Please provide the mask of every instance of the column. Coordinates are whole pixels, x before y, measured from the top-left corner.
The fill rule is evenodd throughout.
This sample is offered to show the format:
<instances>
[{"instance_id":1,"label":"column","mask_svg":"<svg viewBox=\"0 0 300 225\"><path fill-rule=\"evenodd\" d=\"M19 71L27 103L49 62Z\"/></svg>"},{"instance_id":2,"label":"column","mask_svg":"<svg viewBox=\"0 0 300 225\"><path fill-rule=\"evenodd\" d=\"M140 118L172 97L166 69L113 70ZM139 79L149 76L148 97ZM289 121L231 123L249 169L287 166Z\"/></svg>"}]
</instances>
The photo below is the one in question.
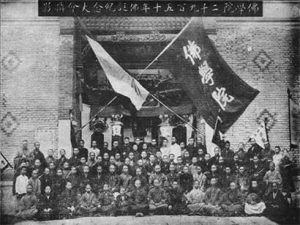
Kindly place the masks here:
<instances>
[{"instance_id":1,"label":"column","mask_svg":"<svg viewBox=\"0 0 300 225\"><path fill-rule=\"evenodd\" d=\"M170 120L170 116L167 114L163 114L165 115L160 115L159 117L161 120L162 121L160 125L159 124L160 130L160 137L163 137L167 139L170 145L171 141L172 135L172 133L174 126L171 126L169 120Z\"/></svg>"},{"instance_id":2,"label":"column","mask_svg":"<svg viewBox=\"0 0 300 225\"><path fill-rule=\"evenodd\" d=\"M123 116L122 114L113 114L112 117L111 127L112 131L112 142L116 140L120 143L118 144L121 145L123 140L123 122L122 124L121 120Z\"/></svg>"}]
</instances>

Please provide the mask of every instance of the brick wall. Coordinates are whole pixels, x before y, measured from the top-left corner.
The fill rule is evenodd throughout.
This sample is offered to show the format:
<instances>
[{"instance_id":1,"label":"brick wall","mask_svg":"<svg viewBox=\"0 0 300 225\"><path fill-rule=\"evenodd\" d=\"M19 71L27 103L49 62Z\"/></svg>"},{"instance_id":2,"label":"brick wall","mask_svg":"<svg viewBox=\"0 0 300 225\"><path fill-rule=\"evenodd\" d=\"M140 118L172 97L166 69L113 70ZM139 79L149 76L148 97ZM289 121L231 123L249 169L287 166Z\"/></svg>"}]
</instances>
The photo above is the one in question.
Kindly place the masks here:
<instances>
[{"instance_id":1,"label":"brick wall","mask_svg":"<svg viewBox=\"0 0 300 225\"><path fill-rule=\"evenodd\" d=\"M226 134L226 138L231 141L234 148L236 148L239 141L247 141L249 136L258 126L257 119L261 116L261 112L266 109L269 113L269 117L275 119L269 131L269 139L271 146L278 145L282 147L289 147L289 127L288 108L287 87L294 89L295 96L299 96L295 87L299 86L299 77L297 65L299 61L299 53L297 49L297 39L296 32L299 31L299 27L295 27L295 23L289 22L239 22L217 22L217 32L216 45L221 54L234 71L245 81L250 85L261 92L250 105L239 119L230 129ZM259 62L260 58L269 62L268 67ZM299 103L299 98L294 100Z\"/></svg>"},{"instance_id":2,"label":"brick wall","mask_svg":"<svg viewBox=\"0 0 300 225\"><path fill-rule=\"evenodd\" d=\"M37 7L35 2L22 2L1 3L1 92L1 105L0 120L2 120L0 133L1 145L1 151L11 162L16 153L20 148L22 140L27 139L31 150L35 139L45 139L41 143L41 147L43 151L47 151L48 144L55 149L57 142L57 130L59 94L59 61L58 57L59 53L59 21L54 18L37 18ZM11 128L16 128L13 132Z\"/></svg>"}]
</instances>

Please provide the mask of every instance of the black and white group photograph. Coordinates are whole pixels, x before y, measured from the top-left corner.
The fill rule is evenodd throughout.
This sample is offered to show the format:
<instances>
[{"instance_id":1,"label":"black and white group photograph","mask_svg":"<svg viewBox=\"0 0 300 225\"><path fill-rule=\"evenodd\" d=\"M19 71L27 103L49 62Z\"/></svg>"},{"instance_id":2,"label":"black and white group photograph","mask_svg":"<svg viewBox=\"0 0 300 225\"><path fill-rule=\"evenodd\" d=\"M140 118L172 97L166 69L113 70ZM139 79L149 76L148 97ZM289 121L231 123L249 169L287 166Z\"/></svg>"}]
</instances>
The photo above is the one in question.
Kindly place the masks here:
<instances>
[{"instance_id":1,"label":"black and white group photograph","mask_svg":"<svg viewBox=\"0 0 300 225\"><path fill-rule=\"evenodd\" d=\"M181 0L0 0L0 215L0 224L35 225L93 225L97 224L114 225L196 225L284 225L300 223L300 86L299 60L300 6L298 0L218 0Z\"/></svg>"}]
</instances>

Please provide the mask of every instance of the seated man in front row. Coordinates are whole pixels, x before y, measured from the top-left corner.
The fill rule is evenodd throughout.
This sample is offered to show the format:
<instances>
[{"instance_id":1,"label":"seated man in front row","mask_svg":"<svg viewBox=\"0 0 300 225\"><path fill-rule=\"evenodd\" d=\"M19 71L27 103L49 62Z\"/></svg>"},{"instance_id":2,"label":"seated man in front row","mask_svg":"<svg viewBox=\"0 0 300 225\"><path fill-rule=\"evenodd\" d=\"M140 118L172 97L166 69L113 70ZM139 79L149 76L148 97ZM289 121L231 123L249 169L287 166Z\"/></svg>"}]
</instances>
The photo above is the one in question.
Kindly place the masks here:
<instances>
[{"instance_id":1,"label":"seated man in front row","mask_svg":"<svg viewBox=\"0 0 300 225\"><path fill-rule=\"evenodd\" d=\"M145 216L143 215L148 214L149 204L148 206L147 191L146 192L145 188L141 187L141 181L138 179L136 179L134 184L134 188L131 194L131 199L132 203L131 208L131 214L135 214L138 217Z\"/></svg>"},{"instance_id":2,"label":"seated man in front row","mask_svg":"<svg viewBox=\"0 0 300 225\"><path fill-rule=\"evenodd\" d=\"M59 218L61 219L65 219L72 218L76 213L76 208L78 204L77 192L76 192L75 188L72 187L72 182L69 180L66 181L65 189L60 196L58 208L59 214Z\"/></svg>"},{"instance_id":3,"label":"seated man in front row","mask_svg":"<svg viewBox=\"0 0 300 225\"><path fill-rule=\"evenodd\" d=\"M116 205L117 209L116 211L116 215L128 215L128 214L130 210L130 199L129 194L124 187L121 186L120 189L120 193L116 198Z\"/></svg>"},{"instance_id":4,"label":"seated man in front row","mask_svg":"<svg viewBox=\"0 0 300 225\"><path fill-rule=\"evenodd\" d=\"M88 216L93 216L97 209L97 200L96 196L91 190L91 186L90 184L86 184L85 191L82 195L79 202L79 215Z\"/></svg>"},{"instance_id":5,"label":"seated man in front row","mask_svg":"<svg viewBox=\"0 0 300 225\"><path fill-rule=\"evenodd\" d=\"M18 211L16 215L16 217L18 217L24 219L30 219L34 218L38 211L37 209L37 205L38 201L37 198L33 192L33 188L32 185L28 184L26 188L26 195L23 196L18 203Z\"/></svg>"},{"instance_id":6,"label":"seated man in front row","mask_svg":"<svg viewBox=\"0 0 300 225\"><path fill-rule=\"evenodd\" d=\"M168 208L166 192L165 191L160 185L160 181L158 179L154 179L153 184L155 186L151 188L148 194L149 204L149 208L151 212L151 213L158 214L166 214Z\"/></svg>"},{"instance_id":7,"label":"seated man in front row","mask_svg":"<svg viewBox=\"0 0 300 225\"><path fill-rule=\"evenodd\" d=\"M187 199L188 203L188 205L187 206L190 211L190 214L195 214L199 213L199 212L202 208L204 204L205 193L202 191L199 184L200 184L198 180L195 180L194 182L194 186L192 190L185 195Z\"/></svg>"},{"instance_id":8,"label":"seated man in front row","mask_svg":"<svg viewBox=\"0 0 300 225\"><path fill-rule=\"evenodd\" d=\"M217 178L213 177L212 177L210 182L211 184L211 186L206 190L205 195L205 203L206 203L203 207L204 210L206 214L214 216L216 216L220 215L221 209L219 205L220 204L221 196L221 191L219 187L218 189L217 182Z\"/></svg>"},{"instance_id":9,"label":"seated man in front row","mask_svg":"<svg viewBox=\"0 0 300 225\"><path fill-rule=\"evenodd\" d=\"M52 191L50 186L46 186L44 192L44 194L40 196L38 204L39 215L39 219L44 220L48 220L55 219L56 215L56 199Z\"/></svg>"},{"instance_id":10,"label":"seated man in front row","mask_svg":"<svg viewBox=\"0 0 300 225\"><path fill-rule=\"evenodd\" d=\"M223 210L223 215L228 216L239 216L242 214L243 208L243 200L241 192L238 188L236 182L234 182L234 181L230 183L230 187L229 190L224 193L222 197L221 203L221 207Z\"/></svg>"},{"instance_id":11,"label":"seated man in front row","mask_svg":"<svg viewBox=\"0 0 300 225\"><path fill-rule=\"evenodd\" d=\"M98 201L98 211L103 215L105 215L114 216L116 213L115 199L113 193L110 189L109 185L106 182L103 186L103 191L99 192Z\"/></svg>"},{"instance_id":12,"label":"seated man in front row","mask_svg":"<svg viewBox=\"0 0 300 225\"><path fill-rule=\"evenodd\" d=\"M168 190L168 202L169 206L168 207L170 211L170 213L174 215L183 214L187 213L186 201L186 197L183 194L182 190L179 185L178 182L179 181L174 180L171 186Z\"/></svg>"},{"instance_id":13,"label":"seated man in front row","mask_svg":"<svg viewBox=\"0 0 300 225\"><path fill-rule=\"evenodd\" d=\"M281 217L287 214L288 210L289 210L287 201L282 194L282 193L279 189L279 184L275 182L273 182L271 188L272 186L272 192L267 195L265 201L266 199L266 207L265 214L273 218L280 217Z\"/></svg>"}]
</instances>

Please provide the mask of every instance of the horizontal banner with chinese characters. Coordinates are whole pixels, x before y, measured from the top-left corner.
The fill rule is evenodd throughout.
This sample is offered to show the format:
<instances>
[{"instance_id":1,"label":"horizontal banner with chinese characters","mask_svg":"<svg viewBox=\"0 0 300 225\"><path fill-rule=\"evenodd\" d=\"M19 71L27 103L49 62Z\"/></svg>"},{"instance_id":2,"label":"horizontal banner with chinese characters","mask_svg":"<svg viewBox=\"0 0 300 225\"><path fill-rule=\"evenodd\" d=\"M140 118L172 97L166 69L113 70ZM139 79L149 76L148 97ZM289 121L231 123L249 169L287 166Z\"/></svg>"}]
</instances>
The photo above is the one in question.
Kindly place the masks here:
<instances>
[{"instance_id":1,"label":"horizontal banner with chinese characters","mask_svg":"<svg viewBox=\"0 0 300 225\"><path fill-rule=\"evenodd\" d=\"M88 1L81 1L77 0L69 1L43 0L39 0L39 16L170 16L215 17L263 17L263 5L262 1Z\"/></svg>"}]
</instances>

